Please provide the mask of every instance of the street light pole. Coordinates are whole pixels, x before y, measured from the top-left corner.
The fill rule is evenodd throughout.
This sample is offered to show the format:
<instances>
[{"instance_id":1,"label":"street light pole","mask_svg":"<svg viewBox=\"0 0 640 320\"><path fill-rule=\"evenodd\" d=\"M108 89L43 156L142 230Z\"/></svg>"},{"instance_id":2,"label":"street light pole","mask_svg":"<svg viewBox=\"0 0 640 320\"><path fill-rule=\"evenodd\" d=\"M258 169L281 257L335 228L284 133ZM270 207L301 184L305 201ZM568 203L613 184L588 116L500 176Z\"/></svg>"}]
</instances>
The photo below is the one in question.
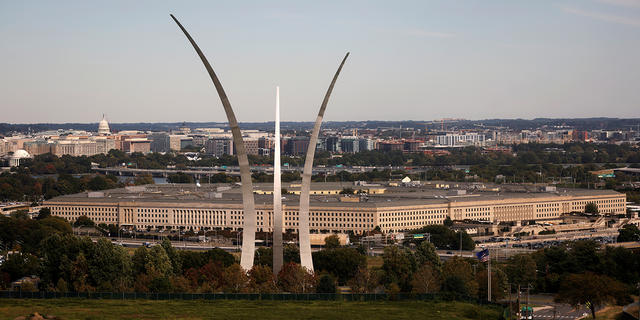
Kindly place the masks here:
<instances>
[{"instance_id":1,"label":"street light pole","mask_svg":"<svg viewBox=\"0 0 640 320\"><path fill-rule=\"evenodd\" d=\"M462 229L459 230L460 234L460 257L462 257Z\"/></svg>"}]
</instances>

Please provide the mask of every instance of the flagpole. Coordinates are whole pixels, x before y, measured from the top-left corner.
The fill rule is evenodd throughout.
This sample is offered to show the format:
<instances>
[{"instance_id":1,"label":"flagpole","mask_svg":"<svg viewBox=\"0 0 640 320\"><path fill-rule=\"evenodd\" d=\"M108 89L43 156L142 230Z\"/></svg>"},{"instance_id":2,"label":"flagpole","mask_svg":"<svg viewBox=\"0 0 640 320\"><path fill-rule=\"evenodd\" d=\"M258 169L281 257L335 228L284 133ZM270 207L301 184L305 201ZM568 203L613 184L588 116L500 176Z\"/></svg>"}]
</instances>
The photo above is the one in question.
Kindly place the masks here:
<instances>
[{"instance_id":1,"label":"flagpole","mask_svg":"<svg viewBox=\"0 0 640 320\"><path fill-rule=\"evenodd\" d=\"M488 301L491 301L491 258L490 249L489 252L488 269Z\"/></svg>"}]
</instances>

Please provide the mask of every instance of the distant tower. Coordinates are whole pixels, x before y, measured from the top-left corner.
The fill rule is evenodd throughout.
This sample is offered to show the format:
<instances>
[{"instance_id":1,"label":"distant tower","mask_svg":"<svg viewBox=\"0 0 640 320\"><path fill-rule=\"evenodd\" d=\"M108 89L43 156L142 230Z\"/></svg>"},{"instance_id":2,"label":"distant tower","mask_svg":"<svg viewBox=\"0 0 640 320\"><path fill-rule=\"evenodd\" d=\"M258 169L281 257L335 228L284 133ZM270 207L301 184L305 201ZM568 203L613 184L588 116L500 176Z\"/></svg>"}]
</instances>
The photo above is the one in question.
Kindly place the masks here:
<instances>
[{"instance_id":1,"label":"distant tower","mask_svg":"<svg viewBox=\"0 0 640 320\"><path fill-rule=\"evenodd\" d=\"M103 135L103 134L106 135L110 134L110 128L108 122L106 118L106 115L103 114L103 117L100 123L99 124L98 130L98 134Z\"/></svg>"}]
</instances>

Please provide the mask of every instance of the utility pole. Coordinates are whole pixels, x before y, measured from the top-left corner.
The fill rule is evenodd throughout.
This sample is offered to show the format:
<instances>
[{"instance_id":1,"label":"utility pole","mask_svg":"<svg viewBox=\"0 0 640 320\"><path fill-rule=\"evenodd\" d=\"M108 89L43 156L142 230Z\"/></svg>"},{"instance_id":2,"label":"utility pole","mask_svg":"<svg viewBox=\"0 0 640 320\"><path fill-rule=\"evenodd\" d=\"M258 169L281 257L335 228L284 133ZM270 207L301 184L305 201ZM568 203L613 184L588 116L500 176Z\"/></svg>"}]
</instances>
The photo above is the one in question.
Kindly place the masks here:
<instances>
[{"instance_id":1,"label":"utility pole","mask_svg":"<svg viewBox=\"0 0 640 320\"><path fill-rule=\"evenodd\" d=\"M530 313L529 308L529 304L530 290L532 287L528 282L527 290L527 294L526 311L526 319L529 319L530 315L532 320L532 313Z\"/></svg>"},{"instance_id":2,"label":"utility pole","mask_svg":"<svg viewBox=\"0 0 640 320\"><path fill-rule=\"evenodd\" d=\"M462 227L459 232L460 232L460 257L462 257Z\"/></svg>"},{"instance_id":3,"label":"utility pole","mask_svg":"<svg viewBox=\"0 0 640 320\"><path fill-rule=\"evenodd\" d=\"M512 283L509 283L509 312L510 310L509 316L509 320L512 318L513 313L512 300L512 296L511 287Z\"/></svg>"}]
</instances>

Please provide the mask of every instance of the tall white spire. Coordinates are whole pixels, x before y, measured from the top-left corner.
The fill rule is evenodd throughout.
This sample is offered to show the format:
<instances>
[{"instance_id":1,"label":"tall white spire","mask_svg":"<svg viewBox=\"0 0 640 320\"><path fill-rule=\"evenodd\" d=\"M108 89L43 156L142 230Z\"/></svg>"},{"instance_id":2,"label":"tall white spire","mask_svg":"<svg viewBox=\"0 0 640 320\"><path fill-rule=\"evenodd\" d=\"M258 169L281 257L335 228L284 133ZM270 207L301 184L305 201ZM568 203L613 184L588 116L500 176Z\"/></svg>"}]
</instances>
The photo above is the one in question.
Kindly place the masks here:
<instances>
[{"instance_id":1,"label":"tall white spire","mask_svg":"<svg viewBox=\"0 0 640 320\"><path fill-rule=\"evenodd\" d=\"M275 141L274 150L274 176L273 191L274 197L273 226L273 272L276 276L280 271L283 265L283 240L282 236L283 226L283 221L281 197L281 148L280 133L279 90L279 86L276 87L276 104L275 127L275 132L274 137Z\"/></svg>"}]
</instances>

